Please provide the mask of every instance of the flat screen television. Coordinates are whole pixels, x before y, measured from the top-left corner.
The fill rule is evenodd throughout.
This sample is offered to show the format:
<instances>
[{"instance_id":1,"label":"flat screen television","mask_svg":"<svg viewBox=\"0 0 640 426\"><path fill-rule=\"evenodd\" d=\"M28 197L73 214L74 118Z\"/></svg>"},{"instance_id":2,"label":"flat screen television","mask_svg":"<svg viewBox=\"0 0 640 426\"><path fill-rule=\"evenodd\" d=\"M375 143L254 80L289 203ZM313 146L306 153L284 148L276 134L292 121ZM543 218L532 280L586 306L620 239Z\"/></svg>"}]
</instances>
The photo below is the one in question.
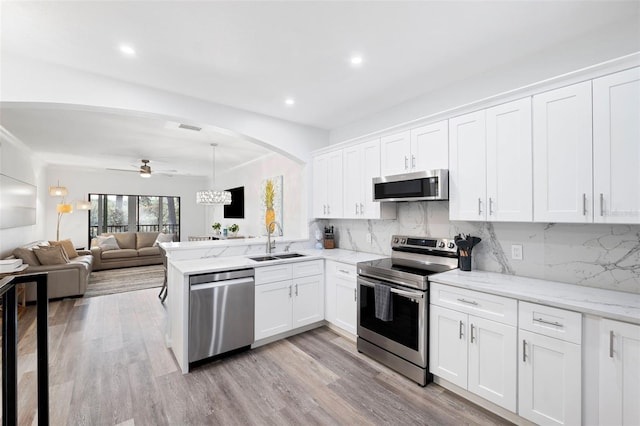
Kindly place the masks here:
<instances>
[{"instance_id":1,"label":"flat screen television","mask_svg":"<svg viewBox=\"0 0 640 426\"><path fill-rule=\"evenodd\" d=\"M235 218L244 219L244 187L236 187L238 188L227 189L227 191L231 192L232 200L231 205L224 205L224 218Z\"/></svg>"}]
</instances>

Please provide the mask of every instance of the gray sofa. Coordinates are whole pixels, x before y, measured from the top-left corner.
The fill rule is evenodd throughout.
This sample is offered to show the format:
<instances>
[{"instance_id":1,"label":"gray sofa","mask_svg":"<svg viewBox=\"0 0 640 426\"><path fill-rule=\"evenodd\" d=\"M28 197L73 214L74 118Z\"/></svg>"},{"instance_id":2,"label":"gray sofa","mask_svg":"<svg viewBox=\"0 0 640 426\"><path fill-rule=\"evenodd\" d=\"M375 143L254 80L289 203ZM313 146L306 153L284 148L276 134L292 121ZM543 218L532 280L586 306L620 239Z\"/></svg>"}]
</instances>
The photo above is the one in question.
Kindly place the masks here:
<instances>
[{"instance_id":1,"label":"gray sofa","mask_svg":"<svg viewBox=\"0 0 640 426\"><path fill-rule=\"evenodd\" d=\"M86 250L77 250L78 256L69 259L69 263L53 265L41 265L37 260L30 263L26 273L31 273L48 272L48 296L50 299L74 296L81 296L85 293L92 269L93 257L90 251ZM32 301L36 300L36 288L35 283L28 283L25 288L27 301ZM45 241L36 241L20 247L31 251L35 247L48 243ZM17 258L13 255L7 258ZM23 263L27 263L23 258Z\"/></svg>"},{"instance_id":2,"label":"gray sofa","mask_svg":"<svg viewBox=\"0 0 640 426\"><path fill-rule=\"evenodd\" d=\"M154 265L163 263L163 256L158 246L153 246L159 233L157 232L124 232L122 233L103 234L106 235L113 235L118 243L119 249L111 250L104 250L99 247L97 239L93 238L91 242L91 253L93 256L93 270L97 271L99 270L139 266Z\"/></svg>"}]
</instances>

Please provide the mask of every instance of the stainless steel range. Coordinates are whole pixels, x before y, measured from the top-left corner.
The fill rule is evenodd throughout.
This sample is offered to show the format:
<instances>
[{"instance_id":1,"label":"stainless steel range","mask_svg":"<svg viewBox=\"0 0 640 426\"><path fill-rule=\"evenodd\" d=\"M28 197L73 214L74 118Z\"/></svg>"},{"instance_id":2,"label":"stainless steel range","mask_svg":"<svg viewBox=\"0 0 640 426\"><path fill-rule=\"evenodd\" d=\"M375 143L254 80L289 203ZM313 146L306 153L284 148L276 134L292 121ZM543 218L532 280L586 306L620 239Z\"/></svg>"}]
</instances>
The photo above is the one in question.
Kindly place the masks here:
<instances>
[{"instance_id":1,"label":"stainless steel range","mask_svg":"<svg viewBox=\"0 0 640 426\"><path fill-rule=\"evenodd\" d=\"M424 386L428 381L428 340L429 275L457 268L458 264L457 247L452 239L404 236L394 235L391 240L392 254L390 258L358 263L358 296L357 349L362 352Z\"/></svg>"}]
</instances>

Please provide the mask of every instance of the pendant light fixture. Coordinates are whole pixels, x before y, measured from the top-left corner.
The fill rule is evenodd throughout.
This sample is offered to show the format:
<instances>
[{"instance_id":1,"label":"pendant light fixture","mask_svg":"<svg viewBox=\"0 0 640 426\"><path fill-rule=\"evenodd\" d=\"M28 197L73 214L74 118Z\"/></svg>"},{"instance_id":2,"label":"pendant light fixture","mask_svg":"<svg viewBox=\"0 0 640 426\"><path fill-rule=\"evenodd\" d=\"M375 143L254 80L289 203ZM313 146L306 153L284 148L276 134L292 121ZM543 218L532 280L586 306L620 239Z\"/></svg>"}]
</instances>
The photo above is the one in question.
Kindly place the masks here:
<instances>
[{"instance_id":1,"label":"pendant light fixture","mask_svg":"<svg viewBox=\"0 0 640 426\"><path fill-rule=\"evenodd\" d=\"M225 191L213 189L208 190L198 191L196 194L196 200L197 204L206 205L227 205L231 204L232 197L230 191ZM212 187L215 188L215 148L218 144L211 144L213 153L213 158L212 183Z\"/></svg>"}]
</instances>

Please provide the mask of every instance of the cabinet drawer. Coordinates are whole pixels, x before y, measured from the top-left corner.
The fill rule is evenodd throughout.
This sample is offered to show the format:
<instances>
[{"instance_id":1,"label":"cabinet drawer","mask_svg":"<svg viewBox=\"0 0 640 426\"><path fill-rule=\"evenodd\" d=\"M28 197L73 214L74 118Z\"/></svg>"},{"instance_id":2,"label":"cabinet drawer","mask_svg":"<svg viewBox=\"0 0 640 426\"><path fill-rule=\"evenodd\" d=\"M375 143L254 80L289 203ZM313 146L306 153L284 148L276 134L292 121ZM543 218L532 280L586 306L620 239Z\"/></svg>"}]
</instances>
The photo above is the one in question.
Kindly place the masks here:
<instances>
[{"instance_id":1,"label":"cabinet drawer","mask_svg":"<svg viewBox=\"0 0 640 426\"><path fill-rule=\"evenodd\" d=\"M332 262L331 268L328 272L336 276L336 277L340 277L349 280L349 279L357 280L357 267L354 265L337 262Z\"/></svg>"},{"instance_id":2,"label":"cabinet drawer","mask_svg":"<svg viewBox=\"0 0 640 426\"><path fill-rule=\"evenodd\" d=\"M272 282L283 281L292 279L292 264L285 264L262 267L255 268L255 281L256 285L259 285Z\"/></svg>"},{"instance_id":3,"label":"cabinet drawer","mask_svg":"<svg viewBox=\"0 0 640 426\"><path fill-rule=\"evenodd\" d=\"M323 274L323 260L317 260L313 261L292 263L292 272L293 278L305 277L306 276L319 275Z\"/></svg>"},{"instance_id":4,"label":"cabinet drawer","mask_svg":"<svg viewBox=\"0 0 640 426\"><path fill-rule=\"evenodd\" d=\"M542 305L525 302L519 302L519 328L543 335L559 339L578 344L581 344L582 328L582 315L579 313Z\"/></svg>"},{"instance_id":5,"label":"cabinet drawer","mask_svg":"<svg viewBox=\"0 0 640 426\"><path fill-rule=\"evenodd\" d=\"M469 313L479 317L492 320L509 325L517 326L517 301L513 299L455 287L436 283L430 283L430 289L431 303L440 306L453 309L457 311Z\"/></svg>"}]
</instances>

